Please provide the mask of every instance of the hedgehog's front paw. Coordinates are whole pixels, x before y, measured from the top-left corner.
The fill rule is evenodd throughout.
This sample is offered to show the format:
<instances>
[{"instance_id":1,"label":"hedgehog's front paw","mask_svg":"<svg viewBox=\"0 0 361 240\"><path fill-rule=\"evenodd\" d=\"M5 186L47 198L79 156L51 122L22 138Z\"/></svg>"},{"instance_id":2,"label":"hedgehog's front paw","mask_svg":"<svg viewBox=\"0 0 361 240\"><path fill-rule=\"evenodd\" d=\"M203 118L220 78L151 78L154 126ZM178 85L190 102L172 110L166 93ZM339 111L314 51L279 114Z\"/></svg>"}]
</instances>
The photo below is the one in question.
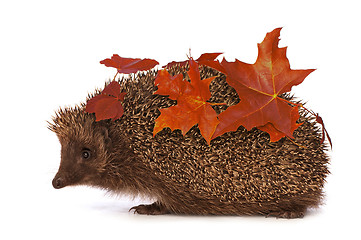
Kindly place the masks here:
<instances>
[{"instance_id":1,"label":"hedgehog's front paw","mask_svg":"<svg viewBox=\"0 0 361 240\"><path fill-rule=\"evenodd\" d=\"M129 211L134 210L134 214L136 213L146 215L156 215L167 214L171 212L162 204L158 202L154 202L153 204L147 205L141 205L132 207Z\"/></svg>"}]
</instances>

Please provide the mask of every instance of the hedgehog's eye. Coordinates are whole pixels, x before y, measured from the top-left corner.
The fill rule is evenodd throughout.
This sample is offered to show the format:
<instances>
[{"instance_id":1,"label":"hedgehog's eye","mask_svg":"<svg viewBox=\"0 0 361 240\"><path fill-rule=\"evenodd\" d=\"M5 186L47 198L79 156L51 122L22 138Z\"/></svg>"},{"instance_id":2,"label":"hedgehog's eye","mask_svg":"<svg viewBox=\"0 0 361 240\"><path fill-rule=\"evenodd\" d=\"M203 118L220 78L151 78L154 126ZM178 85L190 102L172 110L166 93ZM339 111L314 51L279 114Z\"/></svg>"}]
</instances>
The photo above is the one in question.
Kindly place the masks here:
<instances>
[{"instance_id":1,"label":"hedgehog's eye","mask_svg":"<svg viewBox=\"0 0 361 240\"><path fill-rule=\"evenodd\" d=\"M85 159L89 159L91 155L91 151L88 149L84 149L82 152L82 158Z\"/></svg>"}]
</instances>

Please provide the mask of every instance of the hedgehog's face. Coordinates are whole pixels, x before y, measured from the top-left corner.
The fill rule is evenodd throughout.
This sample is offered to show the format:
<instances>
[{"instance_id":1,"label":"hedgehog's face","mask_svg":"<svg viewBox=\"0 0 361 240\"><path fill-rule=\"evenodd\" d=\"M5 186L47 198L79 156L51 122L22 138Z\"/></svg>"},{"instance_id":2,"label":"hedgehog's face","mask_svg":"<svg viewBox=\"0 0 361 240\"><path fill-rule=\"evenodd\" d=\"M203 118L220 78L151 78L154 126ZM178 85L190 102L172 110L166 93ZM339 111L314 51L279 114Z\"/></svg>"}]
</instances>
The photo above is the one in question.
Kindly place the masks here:
<instances>
[{"instance_id":1,"label":"hedgehog's face","mask_svg":"<svg viewBox=\"0 0 361 240\"><path fill-rule=\"evenodd\" d=\"M94 148L86 146L80 142L74 141L69 141L69 142L62 144L61 157L61 161L58 173L56 175L52 183L54 188L58 189L70 185L74 185L85 184L90 181L98 175L97 160L97 152Z\"/></svg>"},{"instance_id":2,"label":"hedgehog's face","mask_svg":"<svg viewBox=\"0 0 361 240\"><path fill-rule=\"evenodd\" d=\"M111 141L107 134L106 128L94 128L93 126L83 127L78 130L80 131L73 131L71 135L66 137L58 136L61 144L61 163L58 172L54 178L52 184L57 189L72 185L96 185L100 182L109 153L109 146Z\"/></svg>"}]
</instances>

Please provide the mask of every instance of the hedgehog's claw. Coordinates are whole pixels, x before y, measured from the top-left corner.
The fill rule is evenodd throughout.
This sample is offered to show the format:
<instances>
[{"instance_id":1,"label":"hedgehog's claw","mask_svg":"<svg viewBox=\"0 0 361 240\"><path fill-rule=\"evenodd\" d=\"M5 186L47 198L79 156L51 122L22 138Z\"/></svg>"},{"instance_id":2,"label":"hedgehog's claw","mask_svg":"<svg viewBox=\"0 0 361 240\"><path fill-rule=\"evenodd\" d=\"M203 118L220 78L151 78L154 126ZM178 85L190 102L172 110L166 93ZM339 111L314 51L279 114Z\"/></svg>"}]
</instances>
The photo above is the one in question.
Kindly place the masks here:
<instances>
[{"instance_id":1,"label":"hedgehog's claw","mask_svg":"<svg viewBox=\"0 0 361 240\"><path fill-rule=\"evenodd\" d=\"M145 205L142 204L142 205L135 206L129 209L129 212L133 210L134 210L134 214L151 215L157 215L166 214L170 212L164 207L164 205L158 202L154 202L153 204Z\"/></svg>"}]
</instances>

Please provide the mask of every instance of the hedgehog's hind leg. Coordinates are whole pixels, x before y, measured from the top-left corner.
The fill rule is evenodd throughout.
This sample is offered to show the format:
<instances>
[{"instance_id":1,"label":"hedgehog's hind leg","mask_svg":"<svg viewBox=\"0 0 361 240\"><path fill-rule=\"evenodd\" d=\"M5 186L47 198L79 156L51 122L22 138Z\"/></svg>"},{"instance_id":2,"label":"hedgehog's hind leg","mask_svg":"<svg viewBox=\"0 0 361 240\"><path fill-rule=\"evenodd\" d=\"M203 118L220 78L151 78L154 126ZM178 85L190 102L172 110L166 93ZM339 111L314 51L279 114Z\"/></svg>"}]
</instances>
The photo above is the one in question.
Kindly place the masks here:
<instances>
[{"instance_id":1,"label":"hedgehog's hind leg","mask_svg":"<svg viewBox=\"0 0 361 240\"><path fill-rule=\"evenodd\" d=\"M141 205L132 207L129 211L134 210L134 213L145 215L156 215L169 214L170 212L163 204L158 201L148 205Z\"/></svg>"}]
</instances>

